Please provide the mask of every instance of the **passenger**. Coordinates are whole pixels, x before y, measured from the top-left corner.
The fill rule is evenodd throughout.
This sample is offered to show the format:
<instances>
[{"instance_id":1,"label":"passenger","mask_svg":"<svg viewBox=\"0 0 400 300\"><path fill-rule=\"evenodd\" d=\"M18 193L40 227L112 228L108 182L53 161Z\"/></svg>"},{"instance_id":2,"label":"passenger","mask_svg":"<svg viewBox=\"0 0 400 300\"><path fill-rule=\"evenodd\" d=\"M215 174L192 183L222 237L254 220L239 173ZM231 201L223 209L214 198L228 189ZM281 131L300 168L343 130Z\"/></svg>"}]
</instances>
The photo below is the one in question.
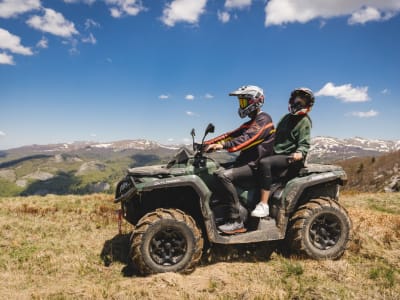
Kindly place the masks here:
<instances>
[{"instance_id":1,"label":"passenger","mask_svg":"<svg viewBox=\"0 0 400 300\"><path fill-rule=\"evenodd\" d=\"M221 195L225 196L229 207L227 223L218 227L219 230L227 234L233 234L247 231L240 216L239 211L240 204L235 185L245 179L251 178L255 175L255 171L252 166L262 157L273 154L274 127L271 118L267 113L260 111L264 101L263 90L256 86L248 85L240 88L230 93L229 96L237 96L239 101L239 108L238 113L241 118L249 117L251 119L235 130L223 134L215 138L205 142L207 152L224 149L230 152L241 151L232 168L221 171L216 174L221 184Z\"/></svg>"},{"instance_id":2,"label":"passenger","mask_svg":"<svg viewBox=\"0 0 400 300\"><path fill-rule=\"evenodd\" d=\"M250 215L256 217L265 217L269 215L269 210L268 201L270 194L270 188L273 175L288 168L293 163L303 166L310 147L310 133L312 125L311 119L308 115L315 101L313 93L309 88L299 88L291 92L288 109L289 113L284 116L277 125L274 147L274 155L262 158L259 163L258 168L260 179L261 194L260 201Z\"/></svg>"}]
</instances>

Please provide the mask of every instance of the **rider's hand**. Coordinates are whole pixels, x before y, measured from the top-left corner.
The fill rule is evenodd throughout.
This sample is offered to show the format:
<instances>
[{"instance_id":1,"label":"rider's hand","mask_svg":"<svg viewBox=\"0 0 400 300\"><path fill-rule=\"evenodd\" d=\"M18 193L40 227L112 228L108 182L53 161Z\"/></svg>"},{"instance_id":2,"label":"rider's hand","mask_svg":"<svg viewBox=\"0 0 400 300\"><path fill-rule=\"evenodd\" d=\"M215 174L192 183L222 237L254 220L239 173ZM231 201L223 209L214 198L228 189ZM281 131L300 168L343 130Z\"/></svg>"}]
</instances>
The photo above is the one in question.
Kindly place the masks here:
<instances>
[{"instance_id":1,"label":"rider's hand","mask_svg":"<svg viewBox=\"0 0 400 300\"><path fill-rule=\"evenodd\" d=\"M222 144L210 144L209 146L208 144L205 150L206 152L210 152L219 150L223 149L223 148Z\"/></svg>"},{"instance_id":2,"label":"rider's hand","mask_svg":"<svg viewBox=\"0 0 400 300\"><path fill-rule=\"evenodd\" d=\"M294 161L299 161L303 159L303 156L301 152L294 152L292 156Z\"/></svg>"}]
</instances>

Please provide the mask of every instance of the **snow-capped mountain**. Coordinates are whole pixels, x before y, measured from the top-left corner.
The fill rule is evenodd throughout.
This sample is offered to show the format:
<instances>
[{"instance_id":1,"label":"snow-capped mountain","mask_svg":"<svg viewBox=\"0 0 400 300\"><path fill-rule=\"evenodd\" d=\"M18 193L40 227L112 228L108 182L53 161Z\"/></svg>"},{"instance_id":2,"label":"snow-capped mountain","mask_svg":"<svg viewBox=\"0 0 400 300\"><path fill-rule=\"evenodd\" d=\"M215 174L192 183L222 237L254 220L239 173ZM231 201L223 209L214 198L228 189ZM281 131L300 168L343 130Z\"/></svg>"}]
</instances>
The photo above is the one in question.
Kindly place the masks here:
<instances>
[{"instance_id":1,"label":"snow-capped mountain","mask_svg":"<svg viewBox=\"0 0 400 300\"><path fill-rule=\"evenodd\" d=\"M385 140L372 140L358 137L346 139L341 139L330 137L323 137L320 136L312 138L311 147L309 155L309 159L316 161L321 160L327 161L347 159L347 158L363 156L378 156L378 155L394 151L400 150L400 140L395 141Z\"/></svg>"},{"instance_id":2,"label":"snow-capped mountain","mask_svg":"<svg viewBox=\"0 0 400 300\"><path fill-rule=\"evenodd\" d=\"M400 150L400 141L376 140L365 139L358 137L346 139L340 139L332 137L326 137L319 136L312 138L310 151L307 159L312 162L327 162L362 156L376 156L393 151ZM145 151L148 153L157 153L157 155L164 153L172 153L178 149L181 145L164 145L154 141L143 139L125 140L110 142L90 142L86 141L80 142L66 143L43 145L33 145L7 150L5 151L21 155L33 155L38 154L55 155L61 153L80 152L100 152L105 154L108 152L116 153L126 151ZM185 145L189 148L191 146Z\"/></svg>"}]
</instances>

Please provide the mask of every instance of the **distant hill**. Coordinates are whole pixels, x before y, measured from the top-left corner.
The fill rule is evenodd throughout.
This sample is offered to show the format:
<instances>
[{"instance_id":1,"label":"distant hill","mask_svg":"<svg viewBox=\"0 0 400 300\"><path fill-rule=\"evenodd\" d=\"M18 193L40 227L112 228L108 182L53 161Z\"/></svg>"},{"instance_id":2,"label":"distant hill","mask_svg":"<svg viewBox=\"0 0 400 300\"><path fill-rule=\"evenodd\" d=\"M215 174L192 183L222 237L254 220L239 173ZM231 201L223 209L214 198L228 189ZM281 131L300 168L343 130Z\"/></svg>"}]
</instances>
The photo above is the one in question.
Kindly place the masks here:
<instances>
[{"instance_id":1,"label":"distant hill","mask_svg":"<svg viewBox=\"0 0 400 300\"><path fill-rule=\"evenodd\" d=\"M336 162L334 163L343 167L347 174L348 178L348 182L344 189L366 192L378 191L395 192L400 191L400 151L394 152L379 156L365 157L358 157Z\"/></svg>"},{"instance_id":2,"label":"distant hill","mask_svg":"<svg viewBox=\"0 0 400 300\"><path fill-rule=\"evenodd\" d=\"M160 163L166 163L182 145L163 145L156 142L143 139L137 140L126 140L106 143L88 142L81 142L26 146L2 151L0 157L0 196L31 195L60 194L84 194L98 192L113 193L116 182L124 176L127 169L131 167ZM348 183L350 187L369 191L382 190L384 186L396 172L392 170L395 161L399 157L395 155L387 160L393 163L380 163L386 161L385 156L400 149L400 141L369 140L358 138L341 140L329 137L314 137L312 141L312 146L308 158L309 163L329 163L336 162L343 165L351 178ZM220 161L234 160L235 155L223 152L212 154ZM363 175L363 179L357 183L352 182L361 175ZM369 164L373 160L379 163ZM372 184L376 180L380 184ZM362 157L367 157L363 161ZM368 188L364 185L368 183Z\"/></svg>"}]
</instances>

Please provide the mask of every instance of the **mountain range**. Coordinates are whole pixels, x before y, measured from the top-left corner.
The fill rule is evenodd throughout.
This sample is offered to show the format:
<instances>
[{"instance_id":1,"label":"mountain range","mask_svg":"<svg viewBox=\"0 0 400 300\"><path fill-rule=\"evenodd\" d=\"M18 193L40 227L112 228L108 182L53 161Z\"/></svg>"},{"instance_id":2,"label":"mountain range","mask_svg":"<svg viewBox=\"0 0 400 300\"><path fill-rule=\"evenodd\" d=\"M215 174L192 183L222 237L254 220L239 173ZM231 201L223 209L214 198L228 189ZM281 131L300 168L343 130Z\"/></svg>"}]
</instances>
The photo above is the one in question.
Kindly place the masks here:
<instances>
[{"instance_id":1,"label":"mountain range","mask_svg":"<svg viewBox=\"0 0 400 300\"><path fill-rule=\"evenodd\" d=\"M144 139L126 140L105 143L93 142L79 142L42 145L33 145L0 151L0 196L7 196L41 194L83 194L97 192L113 192L116 182L122 178L128 168L152 164L166 163L180 147L184 146L191 150L191 145L165 145ZM374 158L400 150L400 141L371 140L359 138L341 139L330 137L313 137L309 154L307 159L308 163L328 163L369 156ZM212 155L220 161L233 160L236 155L222 151Z\"/></svg>"},{"instance_id":2,"label":"mountain range","mask_svg":"<svg viewBox=\"0 0 400 300\"><path fill-rule=\"evenodd\" d=\"M50 154L83 152L122 152L132 150L140 150L158 154L163 153L168 154L184 146L191 149L191 145L175 144L177 145L167 145L144 139L139 139L135 140L124 140L104 143L96 142L82 141L70 143L66 143L42 145L32 145L1 151L0 152L0 163L7 156L14 156L40 154ZM312 161L326 162L364 156L378 156L382 154L400 150L400 140L377 140L365 139L358 137L343 139L328 137L318 136L311 139L311 147L308 158Z\"/></svg>"}]
</instances>

